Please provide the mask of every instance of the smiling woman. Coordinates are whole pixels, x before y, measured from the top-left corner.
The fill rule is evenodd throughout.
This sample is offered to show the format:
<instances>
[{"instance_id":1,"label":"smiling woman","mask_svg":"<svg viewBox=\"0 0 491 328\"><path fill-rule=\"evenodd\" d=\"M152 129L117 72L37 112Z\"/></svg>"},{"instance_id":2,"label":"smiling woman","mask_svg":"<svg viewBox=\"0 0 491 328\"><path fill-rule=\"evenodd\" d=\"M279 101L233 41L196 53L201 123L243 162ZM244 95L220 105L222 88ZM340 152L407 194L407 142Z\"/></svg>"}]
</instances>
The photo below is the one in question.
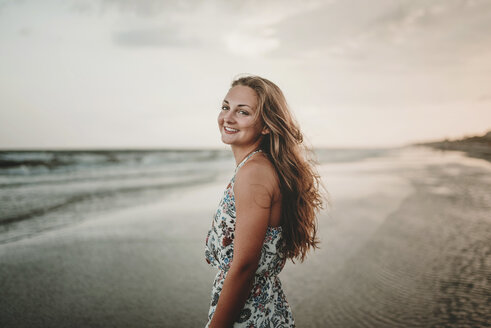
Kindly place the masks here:
<instances>
[{"instance_id":1,"label":"smiling woman","mask_svg":"<svg viewBox=\"0 0 491 328\"><path fill-rule=\"evenodd\" d=\"M225 191L206 237L205 256L207 262L219 270L213 284L207 327L295 327L294 319L278 277L288 258L303 260L309 249L317 247L317 237L316 212L323 206L323 200L319 192L320 179L314 168L305 157L302 134L291 116L284 95L273 82L257 76L247 76L235 80L223 101L218 121L222 141L231 146L237 165L233 176Z\"/></svg>"},{"instance_id":2,"label":"smiling woman","mask_svg":"<svg viewBox=\"0 0 491 328\"><path fill-rule=\"evenodd\" d=\"M231 89L227 95L218 118L218 122L222 135L222 142L232 145L232 148L237 150L238 146L255 146L256 149L260 138L264 135L268 133L268 129L262 126L261 122L256 117L256 112L257 102L254 90L246 86L237 85Z\"/></svg>"}]
</instances>

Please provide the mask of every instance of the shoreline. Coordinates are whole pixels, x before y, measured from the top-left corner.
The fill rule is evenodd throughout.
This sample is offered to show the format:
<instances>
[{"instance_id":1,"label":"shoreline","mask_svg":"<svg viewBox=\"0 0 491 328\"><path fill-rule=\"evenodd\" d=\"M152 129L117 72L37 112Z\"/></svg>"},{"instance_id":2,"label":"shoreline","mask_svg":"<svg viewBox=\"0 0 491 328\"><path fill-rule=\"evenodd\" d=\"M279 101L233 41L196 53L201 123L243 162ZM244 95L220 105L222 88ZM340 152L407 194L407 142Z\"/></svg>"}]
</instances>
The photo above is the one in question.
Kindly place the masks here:
<instances>
[{"instance_id":1,"label":"shoreline","mask_svg":"<svg viewBox=\"0 0 491 328\"><path fill-rule=\"evenodd\" d=\"M458 151L463 152L470 157L483 159L491 162L491 130L485 134L481 136L466 137L461 139L454 140L450 140L446 139L440 141L416 143L412 145L416 146L424 146L443 151Z\"/></svg>"},{"instance_id":2,"label":"shoreline","mask_svg":"<svg viewBox=\"0 0 491 328\"><path fill-rule=\"evenodd\" d=\"M462 162L456 162L449 157L448 162L440 163L431 161L418 169L404 173L414 188L386 218L355 253L347 257L341 269L309 291L309 296L301 301L302 315L297 319L302 326L317 327L325 326L344 327L415 327L438 326L453 327L486 325L489 314L487 310L487 296L491 288L486 283L486 278L491 272L491 268L486 263L489 253L488 238L491 231L491 222L488 216L491 197L486 191L491 184L491 165L484 161L472 159Z\"/></svg>"},{"instance_id":3,"label":"shoreline","mask_svg":"<svg viewBox=\"0 0 491 328\"><path fill-rule=\"evenodd\" d=\"M168 195L159 202L99 215L79 223L6 244L0 245L0 278L2 293L0 301L0 326L30 327L37 326L61 327L67 324L76 327L99 327L116 326L120 327L161 326L168 324L180 326L195 326L197 322L206 321L210 289L215 274L203 258L205 231L212 218L212 208L217 204L223 186L218 183L209 183L179 194ZM188 300L197 298L203 301L193 303Z\"/></svg>"},{"instance_id":4,"label":"shoreline","mask_svg":"<svg viewBox=\"0 0 491 328\"><path fill-rule=\"evenodd\" d=\"M434 145L421 145L424 146L429 147L433 149L438 150L444 153L447 152L460 152L471 158L483 159L491 163L491 150L486 147L474 147L462 146L456 145L450 146L444 143L439 143Z\"/></svg>"},{"instance_id":5,"label":"shoreline","mask_svg":"<svg viewBox=\"0 0 491 328\"><path fill-rule=\"evenodd\" d=\"M474 317L483 313L480 306L472 312L459 299L468 299L479 305L488 287L479 283L485 251L483 239L491 229L491 224L482 217L491 202L484 192L491 182L483 172L489 172L491 166L485 161L464 157L461 153L442 154L423 147L398 150L383 156L356 162L324 164L319 170L332 197L332 207L319 216L321 249L311 252L304 264L294 266L289 260L280 276L297 325L304 327L333 326L360 327L364 326L383 327L424 326L421 322L448 323L462 313ZM165 326L202 327L206 322L213 279L217 272L204 261L204 239L229 176L225 175L213 182L167 195L157 202L97 215L78 223L0 246L0 290L0 326L30 327L34 326L117 327ZM463 270L468 263L472 264L470 273ZM470 278L474 285L470 289L465 284Z\"/></svg>"}]
</instances>

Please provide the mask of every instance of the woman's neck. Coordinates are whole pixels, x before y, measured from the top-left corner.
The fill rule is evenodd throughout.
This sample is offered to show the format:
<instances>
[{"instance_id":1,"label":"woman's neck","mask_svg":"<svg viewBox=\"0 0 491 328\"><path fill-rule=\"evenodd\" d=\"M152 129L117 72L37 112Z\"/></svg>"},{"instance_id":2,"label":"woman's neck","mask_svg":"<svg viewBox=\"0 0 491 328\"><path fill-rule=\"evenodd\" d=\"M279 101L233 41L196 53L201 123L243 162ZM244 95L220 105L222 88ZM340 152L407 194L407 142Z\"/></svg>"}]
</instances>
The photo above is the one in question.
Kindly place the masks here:
<instances>
[{"instance_id":1,"label":"woman's neck","mask_svg":"<svg viewBox=\"0 0 491 328\"><path fill-rule=\"evenodd\" d=\"M259 149L259 143L256 144L243 147L235 146L231 146L233 154L235 159L236 165L239 165L246 156L258 149Z\"/></svg>"}]
</instances>

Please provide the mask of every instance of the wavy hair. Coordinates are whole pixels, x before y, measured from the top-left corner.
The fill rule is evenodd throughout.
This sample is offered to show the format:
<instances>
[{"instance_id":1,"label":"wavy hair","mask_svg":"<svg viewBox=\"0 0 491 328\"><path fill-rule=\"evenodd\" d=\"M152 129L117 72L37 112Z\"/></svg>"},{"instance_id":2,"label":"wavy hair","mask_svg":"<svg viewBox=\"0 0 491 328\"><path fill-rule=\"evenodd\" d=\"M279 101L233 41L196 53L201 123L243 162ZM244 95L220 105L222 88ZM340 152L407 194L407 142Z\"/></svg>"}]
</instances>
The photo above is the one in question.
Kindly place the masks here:
<instances>
[{"instance_id":1,"label":"wavy hair","mask_svg":"<svg viewBox=\"0 0 491 328\"><path fill-rule=\"evenodd\" d=\"M309 250L318 248L319 241L317 235L317 212L324 207L324 198L321 194L319 189L322 185L321 179L315 168L315 162L311 157L306 157L312 154L311 149L304 144L304 139L299 127L292 115L282 91L276 84L264 78L253 75L237 77L232 83L231 87L239 85L251 87L256 93L258 102L255 119L260 119L262 124L269 129L269 133L263 137L259 148L268 155L278 175L282 198L281 211L281 221L282 231L285 241L286 256L292 260L299 259L302 263Z\"/></svg>"}]
</instances>

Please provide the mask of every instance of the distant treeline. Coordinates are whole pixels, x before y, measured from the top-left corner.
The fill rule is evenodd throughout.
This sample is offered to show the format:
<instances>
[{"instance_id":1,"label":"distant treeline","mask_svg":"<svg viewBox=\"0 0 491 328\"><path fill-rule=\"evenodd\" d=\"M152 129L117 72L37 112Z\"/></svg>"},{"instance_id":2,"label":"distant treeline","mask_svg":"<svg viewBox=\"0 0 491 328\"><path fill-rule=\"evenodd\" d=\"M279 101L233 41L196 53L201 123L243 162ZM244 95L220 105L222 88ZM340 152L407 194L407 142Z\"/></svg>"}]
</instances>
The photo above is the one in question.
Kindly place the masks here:
<instances>
[{"instance_id":1,"label":"distant treeline","mask_svg":"<svg viewBox=\"0 0 491 328\"><path fill-rule=\"evenodd\" d=\"M485 159L491 162L491 130L481 136L477 136L465 137L461 139L454 140L450 140L446 139L442 141L428 142L418 143L414 145L430 146L437 149L444 150L453 150L462 151L466 152L468 156Z\"/></svg>"}]
</instances>

